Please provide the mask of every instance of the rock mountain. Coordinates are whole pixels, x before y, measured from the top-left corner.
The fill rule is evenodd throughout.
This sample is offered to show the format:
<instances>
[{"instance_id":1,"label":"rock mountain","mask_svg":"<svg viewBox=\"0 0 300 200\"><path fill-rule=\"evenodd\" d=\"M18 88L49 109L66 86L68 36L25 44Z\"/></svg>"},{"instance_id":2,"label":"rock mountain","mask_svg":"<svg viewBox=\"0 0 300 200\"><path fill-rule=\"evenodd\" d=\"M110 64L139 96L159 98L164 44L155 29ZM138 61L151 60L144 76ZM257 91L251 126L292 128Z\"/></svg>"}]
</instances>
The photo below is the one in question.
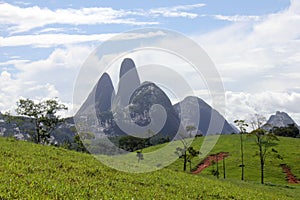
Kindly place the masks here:
<instances>
[{"instance_id":1,"label":"rock mountain","mask_svg":"<svg viewBox=\"0 0 300 200\"><path fill-rule=\"evenodd\" d=\"M271 115L266 124L267 124L271 127L287 127L292 124L295 124L298 128L299 130L299 127L295 122L287 113L283 112L277 111L275 115Z\"/></svg>"},{"instance_id":2,"label":"rock mountain","mask_svg":"<svg viewBox=\"0 0 300 200\"><path fill-rule=\"evenodd\" d=\"M164 125L158 135L166 137L172 137L177 133L178 129L190 125L198 126L198 133L205 135L210 131L212 133L218 133L227 134L236 132L223 116L201 99L197 97L187 97L180 103L173 105L168 97L161 88L158 87L155 83L149 82L141 83L134 61L130 57L123 60L120 69L118 90L116 95L111 79L108 74L104 73L99 80L97 84L76 115L79 116L85 116L88 118L89 113L95 109L97 117L101 125L104 129L104 133L108 135L123 135L125 134L115 122L114 116L123 109L129 110L130 116L128 120L134 121L135 124L142 127L151 124L151 118L149 115L150 109L153 105L158 104L165 108L166 116L166 120ZM182 116L181 110L179 105L184 105L184 109L188 111L189 116ZM200 117L199 121L189 124L191 121ZM186 123L180 123L180 118L182 118ZM194 110L195 104L198 109ZM160 119L152 119L156 121Z\"/></svg>"}]
</instances>

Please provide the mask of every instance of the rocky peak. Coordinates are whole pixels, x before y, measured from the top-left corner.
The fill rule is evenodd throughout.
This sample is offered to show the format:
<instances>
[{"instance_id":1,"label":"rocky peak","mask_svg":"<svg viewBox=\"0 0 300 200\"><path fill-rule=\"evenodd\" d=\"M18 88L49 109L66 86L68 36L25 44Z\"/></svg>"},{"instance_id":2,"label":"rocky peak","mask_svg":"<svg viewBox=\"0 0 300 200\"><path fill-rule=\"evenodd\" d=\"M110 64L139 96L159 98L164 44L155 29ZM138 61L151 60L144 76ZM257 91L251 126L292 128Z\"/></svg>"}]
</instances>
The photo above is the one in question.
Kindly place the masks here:
<instances>
[{"instance_id":1,"label":"rocky peak","mask_svg":"<svg viewBox=\"0 0 300 200\"><path fill-rule=\"evenodd\" d=\"M186 125L191 124L198 126L198 132L200 132L204 135L208 134L208 133L212 134L219 133L225 134L236 133L236 131L219 112L214 109L203 100L200 98L194 96L191 96L187 97L182 101L174 105L175 110L176 110L183 121L185 126ZM186 114L181 113L181 110L184 110ZM195 119L199 119L199 121L195 123Z\"/></svg>"},{"instance_id":2,"label":"rocky peak","mask_svg":"<svg viewBox=\"0 0 300 200\"><path fill-rule=\"evenodd\" d=\"M116 97L117 97L115 103L120 106L123 107L127 106L131 97L133 93L140 85L140 80L135 64L132 59L128 58L126 58L122 61L119 76L119 82L118 91Z\"/></svg>"},{"instance_id":3,"label":"rocky peak","mask_svg":"<svg viewBox=\"0 0 300 200\"><path fill-rule=\"evenodd\" d=\"M295 122L287 113L283 112L277 111L275 115L271 115L268 121L267 120L267 124L271 126L272 127L286 127L290 124L296 124Z\"/></svg>"}]
</instances>

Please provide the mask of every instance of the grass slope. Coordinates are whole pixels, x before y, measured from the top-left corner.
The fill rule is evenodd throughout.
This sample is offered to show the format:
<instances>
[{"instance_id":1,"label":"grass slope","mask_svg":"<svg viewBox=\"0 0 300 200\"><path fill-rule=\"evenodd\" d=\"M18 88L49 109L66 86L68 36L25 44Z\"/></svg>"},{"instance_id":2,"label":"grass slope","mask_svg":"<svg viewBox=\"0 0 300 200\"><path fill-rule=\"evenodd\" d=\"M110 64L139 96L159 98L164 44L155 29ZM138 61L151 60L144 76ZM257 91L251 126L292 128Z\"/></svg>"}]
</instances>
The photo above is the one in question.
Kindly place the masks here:
<instances>
[{"instance_id":1,"label":"grass slope","mask_svg":"<svg viewBox=\"0 0 300 200\"><path fill-rule=\"evenodd\" d=\"M293 174L300 178L300 139L291 138L283 137L279 137L278 145L274 147L283 158L284 160L278 159L271 155L267 158L266 162L265 171L265 182L269 182L275 184L286 184L285 175L282 170L279 164L287 164L291 169ZM230 153L230 157L226 158L226 171L227 177L234 179L240 179L241 175L241 170L238 166L241 164L240 151L240 141L238 135L224 135L219 138L218 142L214 148L211 153L215 153L223 151ZM254 142L253 139L245 136L243 136L245 140L244 152L245 174L245 180L250 181L256 182L260 182L260 164L259 157L254 154L258 152L258 148ZM203 171L204 174L210 174L211 170L215 165ZM197 141L193 144L197 146ZM218 165L222 166L222 162ZM221 168L221 175L223 172Z\"/></svg>"},{"instance_id":2,"label":"grass slope","mask_svg":"<svg viewBox=\"0 0 300 200\"><path fill-rule=\"evenodd\" d=\"M282 160L278 159L271 155L266 159L265 174L265 182L270 182L276 184L286 184L285 176L279 164L287 164L291 169L293 174L300 178L300 139L298 138L279 137L278 145L274 147L283 158ZM226 160L226 174L228 178L240 180L241 174L241 170L238 166L241 164L240 145L240 135L221 135L218 140L218 141L209 154L213 154L221 152L229 152L230 156ZM255 155L258 150L258 148L254 142L254 138L243 135L244 143L244 153L245 175L245 180L255 182L260 182L260 164L259 157ZM183 170L183 162L179 159L167 168L177 171ZM203 143L204 137L194 139L192 146L198 151ZM142 152L152 152L164 146L162 145L158 145L147 148ZM211 166L203 171L202 174L211 175L211 170L217 166ZM195 168L202 159L194 158L192 168ZM220 173L223 174L222 167L222 162L219 162L219 167ZM181 142L177 141L177 146L182 147Z\"/></svg>"},{"instance_id":3,"label":"grass slope","mask_svg":"<svg viewBox=\"0 0 300 200\"><path fill-rule=\"evenodd\" d=\"M271 187L231 181L232 182L217 180L199 175L197 176L166 169L150 173L140 174L130 174L117 171L107 167L102 164L90 155L75 152L55 147L37 145L29 142L17 141L13 139L0 137L0 199L292 199L293 196L288 194L286 190L297 191L294 189L283 189L278 190L278 187Z\"/></svg>"}]
</instances>

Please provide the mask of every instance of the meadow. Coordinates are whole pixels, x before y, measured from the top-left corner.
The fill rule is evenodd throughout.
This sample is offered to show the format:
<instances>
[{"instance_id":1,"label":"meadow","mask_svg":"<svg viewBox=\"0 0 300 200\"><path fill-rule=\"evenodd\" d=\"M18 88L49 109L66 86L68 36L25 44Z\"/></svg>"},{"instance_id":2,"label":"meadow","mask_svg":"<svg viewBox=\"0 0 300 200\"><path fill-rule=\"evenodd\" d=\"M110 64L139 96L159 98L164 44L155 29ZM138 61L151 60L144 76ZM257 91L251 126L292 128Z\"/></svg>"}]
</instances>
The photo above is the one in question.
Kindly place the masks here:
<instances>
[{"instance_id":1,"label":"meadow","mask_svg":"<svg viewBox=\"0 0 300 200\"><path fill-rule=\"evenodd\" d=\"M189 173L182 172L182 164L181 160L176 161L175 163L166 168L149 173L131 174L112 169L104 165L93 156L85 153L81 153L51 146L44 146L22 141L17 141L11 138L4 138L0 137L0 199L300 199L300 189L298 185L293 185L287 184L284 180L284 175L280 169L275 168L266 175L267 181L273 184L259 185L259 179L256 173L256 167L250 167L251 165L258 166L254 161L248 160L246 164L247 168L246 173L246 181L242 182L238 180L240 169L236 170L236 166L239 162L238 157L239 157L237 136L222 136L213 150L213 152L224 151L230 152L231 156L226 160L228 179L224 180L218 179L211 175L209 168L197 175L193 175ZM281 138L280 142L288 146L278 145L279 152L281 151L286 162L292 169L293 173L300 176L299 163L299 140L286 138ZM192 145L198 146L204 138L197 138ZM245 151L251 157L253 148ZM164 145L152 147L152 150L159 148ZM251 147L251 141L245 145ZM275 172L280 174L271 177ZM192 163L196 166L197 160Z\"/></svg>"}]
</instances>

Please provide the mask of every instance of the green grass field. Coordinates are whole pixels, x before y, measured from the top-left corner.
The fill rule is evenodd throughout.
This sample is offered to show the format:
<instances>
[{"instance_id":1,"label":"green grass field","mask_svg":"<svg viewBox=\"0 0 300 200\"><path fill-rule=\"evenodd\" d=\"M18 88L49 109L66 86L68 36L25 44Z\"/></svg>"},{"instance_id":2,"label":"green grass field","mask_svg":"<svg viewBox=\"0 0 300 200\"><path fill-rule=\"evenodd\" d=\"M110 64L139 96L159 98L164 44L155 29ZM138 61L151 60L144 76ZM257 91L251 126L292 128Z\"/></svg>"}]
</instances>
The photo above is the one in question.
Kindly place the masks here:
<instances>
[{"instance_id":1,"label":"green grass field","mask_svg":"<svg viewBox=\"0 0 300 200\"><path fill-rule=\"evenodd\" d=\"M177 161L166 169L161 170L149 173L135 174L124 173L107 167L90 155L67 150L57 147L37 145L29 142L17 141L13 139L0 137L0 199L300 199L300 190L298 186L290 185L281 182L279 175L272 178L267 175L266 181L275 183L278 178L278 184L268 185L260 185L257 178L250 178L252 175L256 177L255 171L251 172L246 170L246 178L251 182L244 182L238 181L239 171L235 170L235 165L239 163L238 156L236 136L222 136L213 151L229 151L232 156L226 160L229 180L218 180L209 174L209 169L202 175L193 175L181 172L182 166L180 161ZM290 165L294 173L299 176L300 171L297 162L299 163L299 140L285 138L280 141L289 146L278 146L279 151L286 151L285 160L288 165ZM199 138L192 144L196 146L201 143L202 138ZM246 163L247 168L250 168L250 163ZM290 146L298 143L298 147ZM247 151L248 156L253 152ZM151 147L152 149L159 148L160 147ZM247 145L251 146L250 141ZM278 172L282 173L279 168Z\"/></svg>"},{"instance_id":2,"label":"green grass field","mask_svg":"<svg viewBox=\"0 0 300 200\"><path fill-rule=\"evenodd\" d=\"M273 184L286 184L285 175L282 170L279 164L287 164L291 169L293 174L300 178L300 139L291 138L283 137L279 137L278 145L274 147L283 158L284 160L278 159L271 155L267 159L265 169L265 182ZM210 153L211 154L222 152L229 152L230 156L225 159L226 167L226 176L230 179L239 180L241 176L241 168L238 166L241 164L240 151L240 142L239 135L221 135L217 143L214 147ZM252 182L260 182L260 164L259 157L254 154L259 150L252 139L254 138L243 136L244 140L244 152L245 174L245 180ZM177 170L181 170L182 166L182 161L178 160L173 164L169 166L170 169ZM204 138L196 138L192 144L192 145L195 148L199 150ZM217 166L211 166L200 173L202 174L211 175L211 170ZM193 167L194 169L201 160L196 158L195 158L193 161ZM220 162L219 165L220 174L223 175L222 162ZM153 149L157 147L152 147Z\"/></svg>"}]
</instances>

